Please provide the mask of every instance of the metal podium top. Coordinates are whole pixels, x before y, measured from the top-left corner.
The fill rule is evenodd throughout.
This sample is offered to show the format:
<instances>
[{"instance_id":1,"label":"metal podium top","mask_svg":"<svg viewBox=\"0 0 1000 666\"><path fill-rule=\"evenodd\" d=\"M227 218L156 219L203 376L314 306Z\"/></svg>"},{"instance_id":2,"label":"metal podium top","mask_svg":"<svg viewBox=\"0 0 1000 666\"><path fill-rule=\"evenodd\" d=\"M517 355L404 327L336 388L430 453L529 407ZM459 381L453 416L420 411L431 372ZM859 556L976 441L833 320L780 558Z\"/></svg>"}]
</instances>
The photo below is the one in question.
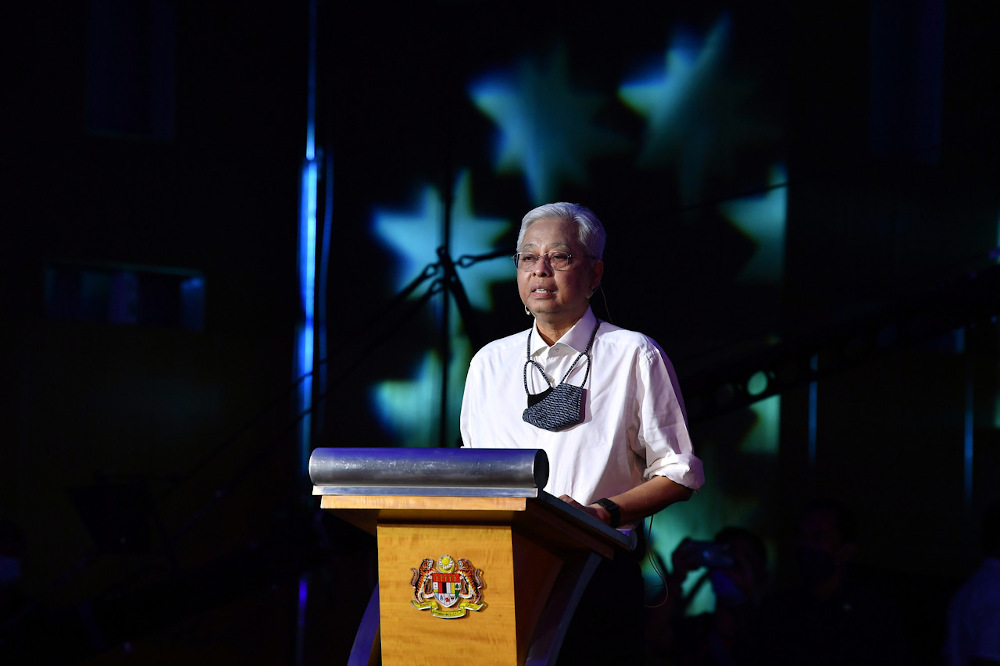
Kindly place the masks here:
<instances>
[{"instance_id":1,"label":"metal podium top","mask_svg":"<svg viewBox=\"0 0 1000 666\"><path fill-rule=\"evenodd\" d=\"M537 497L548 480L549 469L547 456L543 450L533 449L433 448L316 448L309 459L309 473L316 495L394 495L514 497Z\"/></svg>"}]
</instances>

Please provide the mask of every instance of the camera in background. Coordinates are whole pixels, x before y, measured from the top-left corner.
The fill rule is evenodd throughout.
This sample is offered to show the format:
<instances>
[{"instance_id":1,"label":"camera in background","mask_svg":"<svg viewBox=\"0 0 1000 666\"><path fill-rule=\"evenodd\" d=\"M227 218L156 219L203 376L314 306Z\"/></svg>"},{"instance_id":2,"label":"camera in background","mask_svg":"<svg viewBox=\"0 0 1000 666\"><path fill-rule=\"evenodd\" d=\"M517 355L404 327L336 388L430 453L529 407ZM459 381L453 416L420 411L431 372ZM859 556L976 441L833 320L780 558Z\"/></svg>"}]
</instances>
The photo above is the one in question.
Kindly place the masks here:
<instances>
[{"instance_id":1,"label":"camera in background","mask_svg":"<svg viewBox=\"0 0 1000 666\"><path fill-rule=\"evenodd\" d=\"M697 567L705 567L711 569L726 569L734 567L734 560L729 544L723 544L712 541L705 541L687 540L681 547L686 553L690 554L692 562L697 563Z\"/></svg>"}]
</instances>

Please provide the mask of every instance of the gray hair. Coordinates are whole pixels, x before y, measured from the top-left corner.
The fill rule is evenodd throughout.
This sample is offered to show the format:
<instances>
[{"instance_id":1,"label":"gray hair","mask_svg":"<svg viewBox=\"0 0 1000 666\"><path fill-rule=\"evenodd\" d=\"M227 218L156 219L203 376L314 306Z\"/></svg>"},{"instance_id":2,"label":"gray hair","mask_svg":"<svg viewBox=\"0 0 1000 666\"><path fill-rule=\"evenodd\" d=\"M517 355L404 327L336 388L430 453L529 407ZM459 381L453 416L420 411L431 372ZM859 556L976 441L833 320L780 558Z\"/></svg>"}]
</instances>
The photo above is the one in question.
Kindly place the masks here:
<instances>
[{"instance_id":1,"label":"gray hair","mask_svg":"<svg viewBox=\"0 0 1000 666\"><path fill-rule=\"evenodd\" d=\"M523 217L517 241L517 249L520 250L527 228L532 224L540 220L553 218L576 222L578 230L578 240L587 249L588 255L598 259L602 258L606 239L606 235L603 225L592 211L582 205L564 202L558 202L541 205L531 210Z\"/></svg>"}]
</instances>

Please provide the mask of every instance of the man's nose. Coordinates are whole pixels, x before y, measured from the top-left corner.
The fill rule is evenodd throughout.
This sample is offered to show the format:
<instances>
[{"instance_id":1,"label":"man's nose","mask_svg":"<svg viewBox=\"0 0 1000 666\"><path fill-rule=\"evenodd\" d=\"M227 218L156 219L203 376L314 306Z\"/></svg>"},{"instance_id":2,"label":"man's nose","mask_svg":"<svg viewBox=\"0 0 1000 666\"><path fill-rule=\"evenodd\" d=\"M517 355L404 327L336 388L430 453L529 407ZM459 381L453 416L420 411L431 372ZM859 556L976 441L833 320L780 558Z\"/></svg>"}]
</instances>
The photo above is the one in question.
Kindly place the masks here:
<instances>
[{"instance_id":1,"label":"man's nose","mask_svg":"<svg viewBox=\"0 0 1000 666\"><path fill-rule=\"evenodd\" d=\"M550 264L548 255L542 253L539 257L532 272L535 275L539 275L546 276L551 275L553 270Z\"/></svg>"}]
</instances>

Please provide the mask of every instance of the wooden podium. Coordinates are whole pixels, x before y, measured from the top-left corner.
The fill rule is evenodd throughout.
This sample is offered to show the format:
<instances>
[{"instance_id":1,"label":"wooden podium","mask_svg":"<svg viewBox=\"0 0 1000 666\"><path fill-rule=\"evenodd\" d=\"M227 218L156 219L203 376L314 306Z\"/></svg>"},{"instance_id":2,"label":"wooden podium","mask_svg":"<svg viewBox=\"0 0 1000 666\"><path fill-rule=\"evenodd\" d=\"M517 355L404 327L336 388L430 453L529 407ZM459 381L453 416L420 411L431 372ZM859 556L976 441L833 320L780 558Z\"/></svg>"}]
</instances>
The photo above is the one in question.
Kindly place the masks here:
<instances>
[{"instance_id":1,"label":"wooden podium","mask_svg":"<svg viewBox=\"0 0 1000 666\"><path fill-rule=\"evenodd\" d=\"M357 633L349 665L477 664L534 665L554 663L573 612L599 561L633 549L633 536L616 530L541 490L547 481L548 465L544 450L476 449L316 448L310 460L310 476L323 508L377 536L379 581Z\"/></svg>"}]
</instances>

